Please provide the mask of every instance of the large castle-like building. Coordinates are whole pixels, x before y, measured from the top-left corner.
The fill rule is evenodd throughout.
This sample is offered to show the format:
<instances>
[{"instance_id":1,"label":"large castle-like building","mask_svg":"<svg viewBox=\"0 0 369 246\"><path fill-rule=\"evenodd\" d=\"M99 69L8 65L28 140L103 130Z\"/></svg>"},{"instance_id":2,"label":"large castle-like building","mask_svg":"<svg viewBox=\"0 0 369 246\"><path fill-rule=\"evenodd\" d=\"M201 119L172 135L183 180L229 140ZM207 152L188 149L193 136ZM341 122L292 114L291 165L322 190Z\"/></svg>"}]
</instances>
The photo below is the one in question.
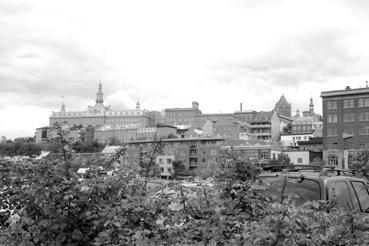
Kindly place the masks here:
<instances>
[{"instance_id":1,"label":"large castle-like building","mask_svg":"<svg viewBox=\"0 0 369 246\"><path fill-rule=\"evenodd\" d=\"M136 125L142 127L147 127L153 124L154 120L149 111L140 109L140 105L137 101L136 109L130 110L113 110L109 107L104 106L104 102L101 82L100 81L96 95L95 106L88 106L87 111L66 111L64 101L59 112L53 112L49 119L49 125L52 126L56 124L80 125L85 126L91 126L96 127L106 125Z\"/></svg>"},{"instance_id":2,"label":"large castle-like building","mask_svg":"<svg viewBox=\"0 0 369 246\"><path fill-rule=\"evenodd\" d=\"M282 95L278 102L276 104L274 108L275 111L279 114L290 118L292 115L292 108L290 103L288 103L284 95Z\"/></svg>"}]
</instances>

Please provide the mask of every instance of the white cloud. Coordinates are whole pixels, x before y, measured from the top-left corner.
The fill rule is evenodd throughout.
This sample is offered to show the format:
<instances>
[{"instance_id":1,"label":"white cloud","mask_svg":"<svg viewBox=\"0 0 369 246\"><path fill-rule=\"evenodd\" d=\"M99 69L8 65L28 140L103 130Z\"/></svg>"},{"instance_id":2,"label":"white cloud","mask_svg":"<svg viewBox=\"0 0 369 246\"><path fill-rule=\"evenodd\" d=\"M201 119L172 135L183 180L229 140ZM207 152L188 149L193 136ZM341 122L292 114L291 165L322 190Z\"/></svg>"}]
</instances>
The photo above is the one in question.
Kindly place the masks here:
<instances>
[{"instance_id":1,"label":"white cloud","mask_svg":"<svg viewBox=\"0 0 369 246\"><path fill-rule=\"evenodd\" d=\"M366 47L369 40L368 12L365 8L366 2L360 1L360 8L350 1L310 0L303 1L285 0L281 1L263 0L210 0L198 1L194 0L178 1L168 0L106 1L84 0L46 1L42 0L22 1L0 1L0 114L8 120L2 122L3 134L11 136L21 131L34 132L35 125L29 124L20 124L13 110L20 112L32 110L40 119L35 123L47 122L51 111L59 109L62 95L69 110L83 110L94 102L97 85L101 75L106 103L116 108L133 108L138 99L142 107L151 110L161 110L168 107L190 107L193 100L199 101L203 113L220 112L231 112L238 108L241 101L245 109L270 110L283 92L295 108L302 110L307 107L311 95L315 99L316 109L320 111L320 91L343 88L347 85L358 87L365 84L369 70L367 66L369 52Z\"/></svg>"}]
</instances>

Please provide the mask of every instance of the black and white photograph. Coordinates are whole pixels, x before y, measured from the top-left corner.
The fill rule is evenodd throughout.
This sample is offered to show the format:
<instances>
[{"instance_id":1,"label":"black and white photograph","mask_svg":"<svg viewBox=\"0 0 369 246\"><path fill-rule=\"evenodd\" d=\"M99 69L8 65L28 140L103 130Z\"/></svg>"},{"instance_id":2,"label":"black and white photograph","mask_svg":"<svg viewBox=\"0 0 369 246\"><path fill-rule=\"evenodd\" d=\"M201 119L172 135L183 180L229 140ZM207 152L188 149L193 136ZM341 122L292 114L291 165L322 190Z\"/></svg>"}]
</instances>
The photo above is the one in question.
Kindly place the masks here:
<instances>
[{"instance_id":1,"label":"black and white photograph","mask_svg":"<svg viewBox=\"0 0 369 246\"><path fill-rule=\"evenodd\" d=\"M0 246L88 246L147 245L202 246L369 245L369 0L200 0L0 0Z\"/></svg>"}]
</instances>

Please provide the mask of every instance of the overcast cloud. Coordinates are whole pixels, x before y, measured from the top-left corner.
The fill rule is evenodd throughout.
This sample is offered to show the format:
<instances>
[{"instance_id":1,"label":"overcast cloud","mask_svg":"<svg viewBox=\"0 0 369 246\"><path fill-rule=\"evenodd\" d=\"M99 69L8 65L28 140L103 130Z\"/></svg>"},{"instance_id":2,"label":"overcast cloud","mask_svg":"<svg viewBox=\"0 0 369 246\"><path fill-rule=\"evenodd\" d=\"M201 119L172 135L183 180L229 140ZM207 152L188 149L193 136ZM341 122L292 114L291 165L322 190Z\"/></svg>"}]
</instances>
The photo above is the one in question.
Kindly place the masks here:
<instances>
[{"instance_id":1,"label":"overcast cloud","mask_svg":"<svg viewBox=\"0 0 369 246\"><path fill-rule=\"evenodd\" d=\"M233 112L237 109L242 101L245 109L270 110L283 93L294 109L307 110L310 96L315 100L316 111L321 112L320 92L325 90L342 89L347 85L353 88L363 86L368 78L369 1L287 0L280 1L266 0L202 0L193 0L79 1L69 0L61 1L39 0L26 1L14 0L10 1L0 0L0 123L0 134L12 138L19 136L33 136L36 127L47 125L51 112L59 110L63 97L68 110L85 110L88 105L93 105L98 84L101 78L106 103L117 109L133 109L138 99L142 107L151 110L160 110L170 107L190 107L192 100L197 100L203 113Z\"/></svg>"}]
</instances>

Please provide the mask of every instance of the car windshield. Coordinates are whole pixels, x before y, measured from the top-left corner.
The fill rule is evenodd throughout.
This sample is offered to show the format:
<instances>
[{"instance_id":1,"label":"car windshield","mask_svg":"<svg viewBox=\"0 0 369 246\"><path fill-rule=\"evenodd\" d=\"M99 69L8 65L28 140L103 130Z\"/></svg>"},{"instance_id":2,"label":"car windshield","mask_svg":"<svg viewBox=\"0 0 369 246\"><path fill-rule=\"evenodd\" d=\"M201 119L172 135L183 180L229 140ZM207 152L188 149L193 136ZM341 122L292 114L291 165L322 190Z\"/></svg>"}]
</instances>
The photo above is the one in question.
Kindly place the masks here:
<instances>
[{"instance_id":1,"label":"car windshield","mask_svg":"<svg viewBox=\"0 0 369 246\"><path fill-rule=\"evenodd\" d=\"M287 180L284 191L284 195L288 195L292 200L294 200L297 205L303 204L308 201L319 200L321 199L320 186L319 182L310 179L298 177L288 177ZM285 177L279 177L262 177L261 179L267 186L263 194L270 198L274 201L281 201L281 197L283 188L285 183Z\"/></svg>"}]
</instances>

